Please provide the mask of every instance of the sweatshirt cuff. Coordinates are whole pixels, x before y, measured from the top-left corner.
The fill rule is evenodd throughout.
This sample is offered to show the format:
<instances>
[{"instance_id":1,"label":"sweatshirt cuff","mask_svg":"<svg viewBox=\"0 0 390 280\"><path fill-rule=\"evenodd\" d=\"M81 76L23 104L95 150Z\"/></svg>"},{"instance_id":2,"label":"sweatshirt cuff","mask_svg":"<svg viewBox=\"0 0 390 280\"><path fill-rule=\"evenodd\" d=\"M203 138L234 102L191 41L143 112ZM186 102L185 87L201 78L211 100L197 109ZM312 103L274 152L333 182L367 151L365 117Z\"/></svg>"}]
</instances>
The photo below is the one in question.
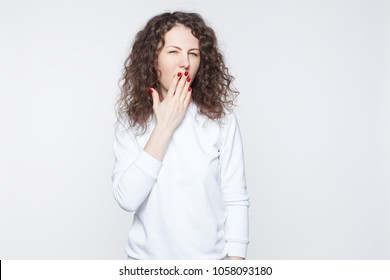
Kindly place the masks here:
<instances>
[{"instance_id":1,"label":"sweatshirt cuff","mask_svg":"<svg viewBox=\"0 0 390 280\"><path fill-rule=\"evenodd\" d=\"M229 241L227 243L228 256L234 256L246 258L247 249L248 243L245 242Z\"/></svg>"},{"instance_id":2,"label":"sweatshirt cuff","mask_svg":"<svg viewBox=\"0 0 390 280\"><path fill-rule=\"evenodd\" d=\"M135 165L149 175L155 178L157 178L160 170L162 166L162 162L159 161L144 151L143 150L135 162Z\"/></svg>"}]
</instances>

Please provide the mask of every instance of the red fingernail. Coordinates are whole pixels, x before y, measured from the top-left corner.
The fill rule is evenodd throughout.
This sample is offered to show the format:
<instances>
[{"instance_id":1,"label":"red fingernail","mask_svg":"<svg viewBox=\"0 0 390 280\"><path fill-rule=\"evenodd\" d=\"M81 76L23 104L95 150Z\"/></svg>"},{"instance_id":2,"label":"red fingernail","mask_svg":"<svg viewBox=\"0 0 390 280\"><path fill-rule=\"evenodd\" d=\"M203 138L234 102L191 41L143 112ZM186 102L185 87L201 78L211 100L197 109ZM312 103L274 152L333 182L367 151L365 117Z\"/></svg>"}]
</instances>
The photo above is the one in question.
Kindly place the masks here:
<instances>
[{"instance_id":1,"label":"red fingernail","mask_svg":"<svg viewBox=\"0 0 390 280\"><path fill-rule=\"evenodd\" d=\"M193 90L192 89L190 86L188 89L189 92Z\"/></svg>"},{"instance_id":2,"label":"red fingernail","mask_svg":"<svg viewBox=\"0 0 390 280\"><path fill-rule=\"evenodd\" d=\"M188 77L187 80L187 82L190 82L191 81L191 77Z\"/></svg>"},{"instance_id":3,"label":"red fingernail","mask_svg":"<svg viewBox=\"0 0 390 280\"><path fill-rule=\"evenodd\" d=\"M149 87L148 90L151 95L153 92L152 88Z\"/></svg>"},{"instance_id":4,"label":"red fingernail","mask_svg":"<svg viewBox=\"0 0 390 280\"><path fill-rule=\"evenodd\" d=\"M181 77L182 73L180 72L176 75L179 77Z\"/></svg>"},{"instance_id":5,"label":"red fingernail","mask_svg":"<svg viewBox=\"0 0 390 280\"><path fill-rule=\"evenodd\" d=\"M188 76L189 73L186 71L184 73L185 76Z\"/></svg>"}]
</instances>

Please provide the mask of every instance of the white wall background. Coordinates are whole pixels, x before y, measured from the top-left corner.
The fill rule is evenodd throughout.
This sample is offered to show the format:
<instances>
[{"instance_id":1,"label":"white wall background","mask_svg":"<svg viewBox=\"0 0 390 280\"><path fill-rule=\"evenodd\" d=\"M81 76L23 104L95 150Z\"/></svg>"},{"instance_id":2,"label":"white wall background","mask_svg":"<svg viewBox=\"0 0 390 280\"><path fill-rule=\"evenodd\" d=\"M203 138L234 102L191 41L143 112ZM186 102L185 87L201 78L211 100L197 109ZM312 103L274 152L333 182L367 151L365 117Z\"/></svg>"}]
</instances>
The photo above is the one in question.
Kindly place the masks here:
<instances>
[{"instance_id":1,"label":"white wall background","mask_svg":"<svg viewBox=\"0 0 390 280\"><path fill-rule=\"evenodd\" d=\"M323 1L122 1L102 0L98 1L0 0L0 259L125 259L123 248L132 217L118 207L111 193L112 145L115 103L123 63L135 34L151 16L166 11L183 10L200 12L217 33L228 64L241 93L237 110L245 146L248 188L251 195L249 259L390 259L390 147L390 35L390 6L388 1L359 0Z\"/></svg>"}]
</instances>

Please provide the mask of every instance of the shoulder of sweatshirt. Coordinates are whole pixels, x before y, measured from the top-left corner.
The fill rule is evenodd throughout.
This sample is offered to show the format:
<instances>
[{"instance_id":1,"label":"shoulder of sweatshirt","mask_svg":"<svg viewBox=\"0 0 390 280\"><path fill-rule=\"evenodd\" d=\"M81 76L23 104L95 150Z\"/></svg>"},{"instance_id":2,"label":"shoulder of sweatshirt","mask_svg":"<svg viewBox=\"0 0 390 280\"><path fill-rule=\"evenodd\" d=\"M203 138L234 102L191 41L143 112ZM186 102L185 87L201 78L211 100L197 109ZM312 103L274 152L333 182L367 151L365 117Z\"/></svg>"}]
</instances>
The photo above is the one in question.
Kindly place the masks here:
<instances>
[{"instance_id":1,"label":"shoulder of sweatshirt","mask_svg":"<svg viewBox=\"0 0 390 280\"><path fill-rule=\"evenodd\" d=\"M191 116L199 123L203 126L210 122L213 123L217 123L218 125L221 129L225 129L230 126L232 122L236 123L237 119L234 110L224 110L224 116L221 118L216 120L212 120L210 119L206 116L199 113L198 108L196 104L192 102L188 107L188 111L189 111Z\"/></svg>"},{"instance_id":2,"label":"shoulder of sweatshirt","mask_svg":"<svg viewBox=\"0 0 390 280\"><path fill-rule=\"evenodd\" d=\"M124 116L121 118L117 119L114 125L114 126L116 133L126 133L134 135L134 137L141 136L148 133L149 130L150 132L153 128L153 124L155 123L155 119L152 115L147 122L147 126L145 132L141 127L135 126L131 126L130 124L130 120L128 116Z\"/></svg>"}]
</instances>

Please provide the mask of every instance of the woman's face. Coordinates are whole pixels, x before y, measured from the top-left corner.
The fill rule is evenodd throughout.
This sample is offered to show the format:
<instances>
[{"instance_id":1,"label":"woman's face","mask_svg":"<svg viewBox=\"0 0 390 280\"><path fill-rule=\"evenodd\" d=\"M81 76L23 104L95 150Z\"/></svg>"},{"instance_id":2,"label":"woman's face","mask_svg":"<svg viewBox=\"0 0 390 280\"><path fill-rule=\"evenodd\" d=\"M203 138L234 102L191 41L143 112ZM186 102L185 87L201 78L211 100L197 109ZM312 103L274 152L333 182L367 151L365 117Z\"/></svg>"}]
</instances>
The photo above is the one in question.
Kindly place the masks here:
<instances>
[{"instance_id":1,"label":"woman's face","mask_svg":"<svg viewBox=\"0 0 390 280\"><path fill-rule=\"evenodd\" d=\"M159 76L160 88L160 93L165 97L175 75L179 72L184 73L186 70L189 74L187 75L193 80L195 77L199 68L200 62L199 40L191 34L191 29L181 25L177 25L164 35L165 44L158 56L156 68Z\"/></svg>"}]
</instances>

